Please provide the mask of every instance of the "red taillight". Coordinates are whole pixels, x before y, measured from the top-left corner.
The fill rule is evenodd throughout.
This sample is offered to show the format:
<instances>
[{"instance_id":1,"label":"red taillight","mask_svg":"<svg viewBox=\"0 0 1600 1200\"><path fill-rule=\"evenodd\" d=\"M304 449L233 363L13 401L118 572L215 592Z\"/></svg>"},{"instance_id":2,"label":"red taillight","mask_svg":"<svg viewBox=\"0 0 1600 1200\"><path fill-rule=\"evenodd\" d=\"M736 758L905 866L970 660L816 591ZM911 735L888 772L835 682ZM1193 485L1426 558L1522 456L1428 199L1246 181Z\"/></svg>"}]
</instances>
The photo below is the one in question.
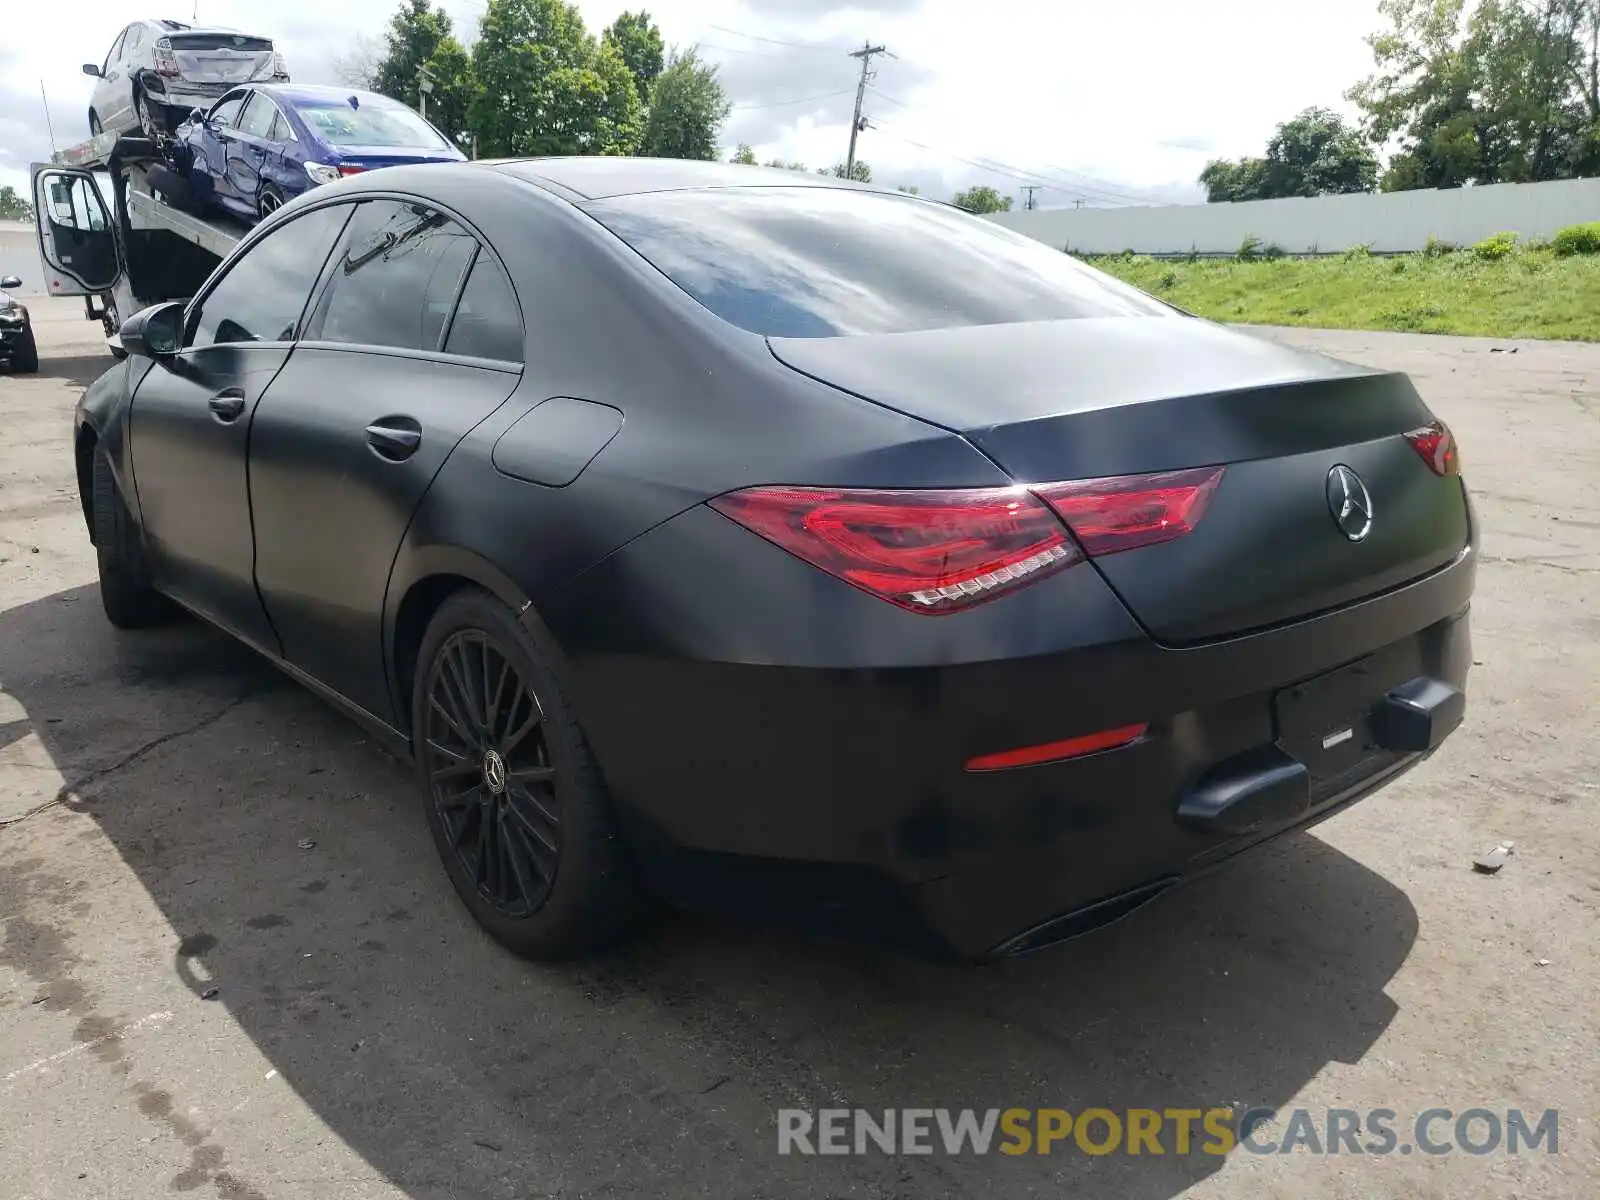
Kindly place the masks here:
<instances>
[{"instance_id":1,"label":"red taillight","mask_svg":"<svg viewBox=\"0 0 1600 1200\"><path fill-rule=\"evenodd\" d=\"M1082 556L1048 507L1022 487L928 490L857 490L792 487L759 487L718 497L709 502L717 511L818 568L910 611L935 615L963 608L1039 580L1080 560Z\"/></svg>"},{"instance_id":2,"label":"red taillight","mask_svg":"<svg viewBox=\"0 0 1600 1200\"><path fill-rule=\"evenodd\" d=\"M360 165L350 164L339 164L337 167L338 172L341 177L346 177L363 172L368 168Z\"/></svg>"},{"instance_id":3,"label":"red taillight","mask_svg":"<svg viewBox=\"0 0 1600 1200\"><path fill-rule=\"evenodd\" d=\"M1459 459L1457 447L1451 432L1442 421L1436 421L1431 425L1408 432L1404 436L1436 475L1450 476L1459 474Z\"/></svg>"},{"instance_id":4,"label":"red taillight","mask_svg":"<svg viewBox=\"0 0 1600 1200\"><path fill-rule=\"evenodd\" d=\"M1202 517L1225 469L1217 467L1036 485L1032 488L1068 525L1088 556L1094 557L1172 540L1189 533Z\"/></svg>"},{"instance_id":5,"label":"red taillight","mask_svg":"<svg viewBox=\"0 0 1600 1200\"><path fill-rule=\"evenodd\" d=\"M1148 724L1140 723L1058 741L972 758L964 765L968 772L986 772L1057 761L1124 746L1136 740L1146 732Z\"/></svg>"}]
</instances>

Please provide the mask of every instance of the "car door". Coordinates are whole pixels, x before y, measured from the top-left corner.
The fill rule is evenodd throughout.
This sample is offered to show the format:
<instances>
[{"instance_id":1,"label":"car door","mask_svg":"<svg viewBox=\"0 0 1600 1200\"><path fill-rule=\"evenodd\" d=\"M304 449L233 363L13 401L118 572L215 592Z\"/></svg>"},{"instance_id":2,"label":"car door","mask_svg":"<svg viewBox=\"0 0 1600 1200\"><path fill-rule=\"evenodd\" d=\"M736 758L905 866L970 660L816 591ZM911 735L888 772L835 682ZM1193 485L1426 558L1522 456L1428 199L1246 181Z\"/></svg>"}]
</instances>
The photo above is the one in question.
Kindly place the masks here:
<instances>
[{"instance_id":1,"label":"car door","mask_svg":"<svg viewBox=\"0 0 1600 1200\"><path fill-rule=\"evenodd\" d=\"M240 117L245 104L252 94L248 89L240 89L225 96L210 109L199 133L198 143L191 169L209 182L212 198L230 207L237 207L241 202L238 193L231 187L229 169L230 144L234 128Z\"/></svg>"},{"instance_id":2,"label":"car door","mask_svg":"<svg viewBox=\"0 0 1600 1200\"><path fill-rule=\"evenodd\" d=\"M505 401L520 379L521 339L516 304L498 261L462 224L427 204L384 199L360 203L333 258L299 344L257 412L250 445L250 494L255 517L257 586L289 660L385 721L397 723L385 677L382 616L390 572L405 531L432 480L461 438ZM511 313L519 333L498 343L501 362L475 356L469 339L450 343L451 321L464 287L480 309L498 308L502 325Z\"/></svg>"},{"instance_id":3,"label":"car door","mask_svg":"<svg viewBox=\"0 0 1600 1200\"><path fill-rule=\"evenodd\" d=\"M226 139L227 169L230 191L256 208L264 173L271 147L267 137L278 114L275 104L261 92L252 92L242 110L237 124Z\"/></svg>"},{"instance_id":4,"label":"car door","mask_svg":"<svg viewBox=\"0 0 1600 1200\"><path fill-rule=\"evenodd\" d=\"M259 399L287 360L314 284L350 212L349 205L318 208L273 229L234 258L189 306L182 351L149 370L136 392L130 408L129 442L135 485L155 584L203 616L261 648L277 653L278 644L255 591L246 449Z\"/></svg>"},{"instance_id":5,"label":"car door","mask_svg":"<svg viewBox=\"0 0 1600 1200\"><path fill-rule=\"evenodd\" d=\"M47 292L52 295L93 295L112 290L122 274L122 262L110 214L92 174L86 170L33 165L33 194L36 217L35 230Z\"/></svg>"},{"instance_id":6,"label":"car door","mask_svg":"<svg viewBox=\"0 0 1600 1200\"><path fill-rule=\"evenodd\" d=\"M105 58L92 94L91 105L104 131L122 131L129 127L133 120L131 82L126 79L123 71L122 52L128 31L126 27L118 34Z\"/></svg>"}]
</instances>

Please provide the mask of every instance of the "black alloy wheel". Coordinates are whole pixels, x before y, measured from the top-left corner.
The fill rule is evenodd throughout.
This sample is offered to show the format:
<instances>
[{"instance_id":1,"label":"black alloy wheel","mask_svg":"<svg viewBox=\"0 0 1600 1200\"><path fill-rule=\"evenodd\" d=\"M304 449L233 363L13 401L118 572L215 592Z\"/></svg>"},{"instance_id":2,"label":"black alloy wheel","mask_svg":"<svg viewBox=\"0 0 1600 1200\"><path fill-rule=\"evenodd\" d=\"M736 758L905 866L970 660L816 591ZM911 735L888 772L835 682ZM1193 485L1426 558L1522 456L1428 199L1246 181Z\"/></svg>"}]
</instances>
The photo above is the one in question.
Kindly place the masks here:
<instances>
[{"instance_id":1,"label":"black alloy wheel","mask_svg":"<svg viewBox=\"0 0 1600 1200\"><path fill-rule=\"evenodd\" d=\"M528 681L505 650L485 630L465 629L452 633L435 656L426 684L427 710L422 750L438 822L463 871L482 899L498 913L514 919L528 916L542 908L554 884L562 837L562 799L558 771L551 757L543 708Z\"/></svg>"}]
</instances>

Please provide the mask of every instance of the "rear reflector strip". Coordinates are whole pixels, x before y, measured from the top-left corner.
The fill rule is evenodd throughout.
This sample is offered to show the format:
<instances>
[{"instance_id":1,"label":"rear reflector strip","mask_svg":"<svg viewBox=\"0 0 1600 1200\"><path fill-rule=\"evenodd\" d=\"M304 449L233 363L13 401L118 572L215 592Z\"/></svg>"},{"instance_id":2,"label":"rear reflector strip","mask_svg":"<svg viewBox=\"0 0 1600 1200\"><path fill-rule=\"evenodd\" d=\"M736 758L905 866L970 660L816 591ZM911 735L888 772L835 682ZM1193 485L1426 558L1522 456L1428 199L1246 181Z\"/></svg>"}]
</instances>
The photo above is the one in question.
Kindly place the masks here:
<instances>
[{"instance_id":1,"label":"rear reflector strip","mask_svg":"<svg viewBox=\"0 0 1600 1200\"><path fill-rule=\"evenodd\" d=\"M1147 723L1140 723L1058 741L973 758L966 763L965 769L970 772L987 772L1064 760L1127 745L1142 736L1148 728Z\"/></svg>"}]
</instances>

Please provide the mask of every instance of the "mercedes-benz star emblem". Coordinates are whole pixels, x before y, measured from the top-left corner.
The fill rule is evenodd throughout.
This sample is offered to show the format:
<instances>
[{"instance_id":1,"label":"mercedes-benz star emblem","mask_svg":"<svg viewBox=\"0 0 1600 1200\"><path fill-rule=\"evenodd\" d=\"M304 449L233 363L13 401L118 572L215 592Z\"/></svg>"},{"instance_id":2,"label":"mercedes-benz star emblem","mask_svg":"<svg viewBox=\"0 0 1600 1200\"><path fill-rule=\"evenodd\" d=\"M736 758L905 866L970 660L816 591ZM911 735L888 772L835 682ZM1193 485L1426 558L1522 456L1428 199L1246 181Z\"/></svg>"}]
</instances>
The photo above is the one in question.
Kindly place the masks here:
<instances>
[{"instance_id":1,"label":"mercedes-benz star emblem","mask_svg":"<svg viewBox=\"0 0 1600 1200\"><path fill-rule=\"evenodd\" d=\"M484 782L492 794L498 795L505 790L507 779L506 767L502 758L498 752L492 749L486 752L483 763Z\"/></svg>"},{"instance_id":2,"label":"mercedes-benz star emblem","mask_svg":"<svg viewBox=\"0 0 1600 1200\"><path fill-rule=\"evenodd\" d=\"M1358 542L1366 538L1372 528L1373 518L1373 503L1367 488L1354 470L1343 464L1337 464L1329 470L1326 482L1326 497L1329 510L1339 528L1351 542Z\"/></svg>"}]
</instances>

